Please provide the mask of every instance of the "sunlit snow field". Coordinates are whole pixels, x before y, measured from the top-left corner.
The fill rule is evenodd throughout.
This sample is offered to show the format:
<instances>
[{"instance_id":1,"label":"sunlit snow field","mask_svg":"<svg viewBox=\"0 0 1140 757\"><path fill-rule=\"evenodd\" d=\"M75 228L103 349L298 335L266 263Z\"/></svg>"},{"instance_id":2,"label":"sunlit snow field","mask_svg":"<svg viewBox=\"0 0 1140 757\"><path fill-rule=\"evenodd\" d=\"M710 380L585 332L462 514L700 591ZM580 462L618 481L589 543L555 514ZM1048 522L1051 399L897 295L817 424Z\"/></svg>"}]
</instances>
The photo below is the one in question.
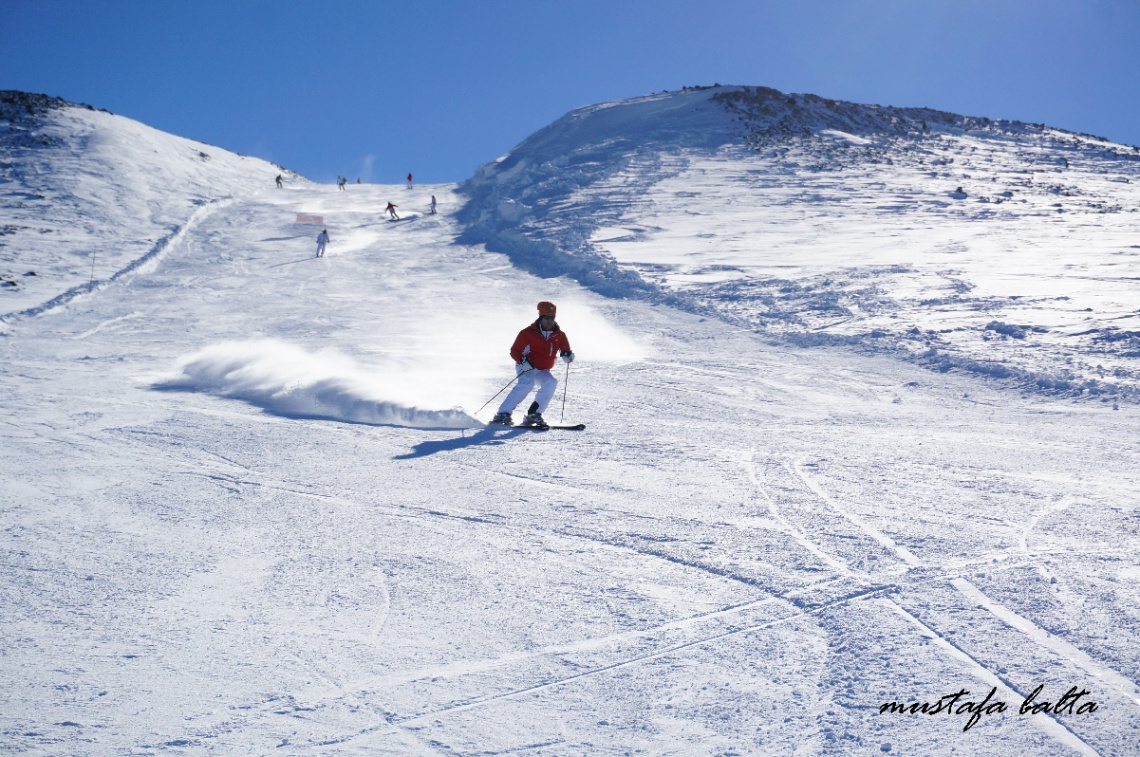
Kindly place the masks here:
<instances>
[{"instance_id":1,"label":"sunlit snow field","mask_svg":"<svg viewBox=\"0 0 1140 757\"><path fill-rule=\"evenodd\" d=\"M1140 397L1140 310L1135 296L1140 264L1140 148L1042 126L923 110L859 105L761 89L723 87L665 94L578 109L528 139L463 185L475 210L464 212L477 231L466 235L507 253L528 271L568 273L600 292L646 295L637 282L651 282L656 300L722 316L790 344L846 344L862 351L893 354L943 371L960 370L1004 380L1010 388L1111 402L1121 396ZM550 247L570 255L566 263L548 256ZM824 127L830 123L861 131L861 135Z\"/></svg>"},{"instance_id":2,"label":"sunlit snow field","mask_svg":"<svg viewBox=\"0 0 1140 757\"><path fill-rule=\"evenodd\" d=\"M1097 353L1096 338L1109 330L1134 333L1140 326L1136 289L1140 278L1140 214L1140 169L1126 162L1109 174L1100 164L1087 171L1077 162L1033 175L1019 158L976 139L934 140L931 155L976 161L937 172L913 161L825 170L807 164L813 156L790 150L776 157L728 147L721 156L679 156L676 175L636 192L636 202L625 213L626 225L596 229L591 241L615 259L668 286L712 298L739 315L770 323L787 317L780 305L760 300L796 281L817 292L795 292L810 303L794 312L814 333L849 334L917 328L950 348L977 359L995 356L983 339L1004 337L985 325L994 321L1032 328L997 354L1039 371L1064 363L1065 356L1080 355L1089 375L1136 370L1135 354ZM1065 181L1074 196L1055 187ZM1104 212L1109 203L1124 212Z\"/></svg>"},{"instance_id":3,"label":"sunlit snow field","mask_svg":"<svg viewBox=\"0 0 1140 757\"><path fill-rule=\"evenodd\" d=\"M0 337L2 606L0 625L0 751L15 754L707 755L870 754L1133 755L1140 732L1140 530L1137 407L1018 393L965 374L842 349L782 347L754 328L635 299L604 298L566 279L537 279L480 246L459 245L454 186L319 186L291 176L282 190L272 188L277 167L256 163L241 180L218 178L210 201L195 206L177 185L148 188L154 202L186 210L156 250L151 225L117 226L132 245L90 288L55 259L48 233L6 236L4 274L32 266L59 291L12 295ZM539 433L483 426L495 407L478 408L512 377L508 346L542 299L551 299L578 355L546 417L577 422L587 431ZM654 239L677 287L691 281L680 239L696 231L668 209L669 184L655 188L664 220L645 242L598 241L629 265L644 262ZM965 688L979 702L994 688L1009 711L988 713L964 733L970 714L879 714L883 702L931 702ZM1051 702L1076 685L1096 712L1018 715L1018 705L1038 686ZM725 241L718 188L700 204L728 266L745 262ZM970 227L907 231L930 255ZM321 214L332 240L324 259L314 259L316 227L295 224L297 213ZM971 245L953 265L986 269L985 245ZM801 248L808 255L843 257L820 241ZM787 219L791 237L825 221ZM182 157L160 153L155 167L173 173ZM102 230L121 221L97 214L88 222ZM1089 288L1096 308L1115 295ZM391 200L406 220L381 217ZM913 287L934 286L920 266ZM775 253L748 266L781 266Z\"/></svg>"}]
</instances>

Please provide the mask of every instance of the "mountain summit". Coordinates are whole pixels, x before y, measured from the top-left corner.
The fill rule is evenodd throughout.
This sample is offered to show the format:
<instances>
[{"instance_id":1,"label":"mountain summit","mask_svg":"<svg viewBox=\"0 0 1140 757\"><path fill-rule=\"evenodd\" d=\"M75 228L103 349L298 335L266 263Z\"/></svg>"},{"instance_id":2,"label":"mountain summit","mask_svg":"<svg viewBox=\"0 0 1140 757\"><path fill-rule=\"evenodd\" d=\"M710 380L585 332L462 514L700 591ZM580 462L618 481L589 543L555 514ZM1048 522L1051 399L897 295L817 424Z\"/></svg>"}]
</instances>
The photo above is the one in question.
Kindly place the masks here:
<instances>
[{"instance_id":1,"label":"mountain summit","mask_svg":"<svg viewBox=\"0 0 1140 757\"><path fill-rule=\"evenodd\" d=\"M717 87L670 92L577 109L530 137L504 156L483 166L461 189L469 197L462 240L506 253L519 266L545 277L567 275L608 296L648 298L725 318L799 344L840 343L902 355L942 371L968 370L1034 390L1072 394L1133 393L1140 378L1140 324L1128 282L1140 278L1140 149L1042 125L952 114L930 109L863 105L757 87Z\"/></svg>"}]
</instances>

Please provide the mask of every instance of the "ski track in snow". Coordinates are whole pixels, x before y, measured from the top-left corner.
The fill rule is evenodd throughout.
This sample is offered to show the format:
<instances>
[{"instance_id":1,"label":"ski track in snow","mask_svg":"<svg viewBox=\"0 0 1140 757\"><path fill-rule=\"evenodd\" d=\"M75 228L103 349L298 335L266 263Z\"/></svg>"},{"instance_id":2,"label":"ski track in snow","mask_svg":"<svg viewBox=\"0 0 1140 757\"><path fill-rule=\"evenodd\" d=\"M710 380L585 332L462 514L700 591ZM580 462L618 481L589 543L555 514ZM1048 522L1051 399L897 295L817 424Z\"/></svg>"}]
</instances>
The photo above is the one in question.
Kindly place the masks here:
<instances>
[{"instance_id":1,"label":"ski track in snow","mask_svg":"<svg viewBox=\"0 0 1140 757\"><path fill-rule=\"evenodd\" d=\"M802 460L792 464L785 463L785 467L796 474L805 484L816 495L844 518L852 523L886 549L897 555L899 559L911 567L922 567L922 562L914 554L899 545L892 539L866 523L862 520L840 506L829 496L822 489L803 468L804 463Z\"/></svg>"},{"instance_id":2,"label":"ski track in snow","mask_svg":"<svg viewBox=\"0 0 1140 757\"><path fill-rule=\"evenodd\" d=\"M1140 705L1140 694L1135 683L1108 667L1094 660L1075 646L1053 636L1032 622L994 601L967 580L959 577L950 579L950 583L968 599L984 608L1011 627L1023 633L1044 648L1077 665L1089 674L1121 692L1135 703ZM794 470L808 488L844 517L854 523L871 538L896 554L911 568L922 567L922 562L914 555L877 530L840 508L802 468L802 462L796 464ZM887 598L896 610L934 637L945 646L953 648L955 655L961 655L982 670L982 679L992 685L1008 685L983 665L965 655L934 630L920 621L896 603ZM1059 739L1086 754L1097 753L1054 719L1050 717L1050 725L1045 728L1054 736L1062 731L1072 737ZM1071 501L1065 500L1036 515L1027 526L1020 543L1027 555L1026 536L1045 514L1063 510Z\"/></svg>"},{"instance_id":3,"label":"ski track in snow","mask_svg":"<svg viewBox=\"0 0 1140 757\"><path fill-rule=\"evenodd\" d=\"M874 596L886 589L878 589L859 593L855 596L832 601L822 607L807 611L798 612L772 621L728 631L664 649L653 653L621 661L554 681L547 682L526 688L459 704L440 711L424 713L403 718L400 722L408 722L479 707L494 701L534 693L557 686L561 686L582 678L607 672L674 654L691 647L705 645L721 639L741 634L745 634L765 629L823 611L835 605L850 601Z\"/></svg>"},{"instance_id":4,"label":"ski track in snow","mask_svg":"<svg viewBox=\"0 0 1140 757\"><path fill-rule=\"evenodd\" d=\"M1140 706L1140 694L1135 683L1108 667L1094 660L1084 652L1061 639L1056 638L1033 623L991 599L965 579L957 578L951 580L951 584L971 600L976 602L1012 627L1020 631L1040 645L1069 661L1074 663L1091 675L1102 680L1108 685L1117 689L1136 704Z\"/></svg>"},{"instance_id":5,"label":"ski track in snow","mask_svg":"<svg viewBox=\"0 0 1140 757\"><path fill-rule=\"evenodd\" d=\"M1045 648L1063 658L1078 665L1089 674L1115 688L1139 705L1137 685L1112 669L1097 662L1072 645L1051 635L1031 622L991 599L964 578L950 578L950 583L966 597ZM846 519L858 526L866 535L897 555L911 568L923 567L921 560L888 537L840 508L803 469L801 460L795 464L785 463L784 467L797 475L809 489ZM983 664L972 658L887 596L882 600L937 642L953 656L969 663L987 685L1014 687L1002 680ZM847 575L854 575L849 567L827 554L772 508L773 514L807 549ZM1098 753L1054 718L1049 718L1044 728L1051 735L1083 754ZM1046 512L1037 515L1026 528L1026 536ZM1048 512L1057 512L1067 505L1067 501L1049 507ZM756 481L754 469L749 465L750 476ZM1023 534L1022 549L1028 554Z\"/></svg>"},{"instance_id":6,"label":"ski track in snow","mask_svg":"<svg viewBox=\"0 0 1140 757\"><path fill-rule=\"evenodd\" d=\"M895 612L919 629L949 655L961 661L985 685L993 687L1009 687L1009 683L1001 679L985 666L947 640L902 607L888 600L886 604ZM1034 719L1034 723L1059 743L1063 744L1079 754L1095 756L1101 754L1053 717Z\"/></svg>"},{"instance_id":7,"label":"ski track in snow","mask_svg":"<svg viewBox=\"0 0 1140 757\"><path fill-rule=\"evenodd\" d=\"M187 231L219 206L225 206L230 201L215 201L203 207L199 207L183 225L175 228L165 237L160 240L144 255L130 262L124 267L116 271L104 280L92 280L86 284L81 284L73 287L45 303L21 311L0 315L0 322L10 322L23 318L33 317L54 311L79 297L92 294L97 290L136 273L144 273L161 259L171 247L183 241Z\"/></svg>"}]
</instances>

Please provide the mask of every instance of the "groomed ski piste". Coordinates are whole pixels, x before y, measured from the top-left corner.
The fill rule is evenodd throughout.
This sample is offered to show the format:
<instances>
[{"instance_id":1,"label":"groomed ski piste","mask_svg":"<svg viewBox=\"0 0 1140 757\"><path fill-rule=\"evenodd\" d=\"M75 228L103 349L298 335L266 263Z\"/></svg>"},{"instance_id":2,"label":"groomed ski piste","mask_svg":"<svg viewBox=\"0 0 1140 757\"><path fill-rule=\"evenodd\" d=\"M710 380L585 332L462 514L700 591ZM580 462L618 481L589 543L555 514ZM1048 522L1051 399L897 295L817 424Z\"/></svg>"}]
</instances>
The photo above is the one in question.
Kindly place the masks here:
<instances>
[{"instance_id":1,"label":"groomed ski piste","mask_svg":"<svg viewBox=\"0 0 1140 757\"><path fill-rule=\"evenodd\" d=\"M1110 354L1120 371L1074 389L1039 380L1087 362L1097 342L1053 340L1070 301L1037 299L1034 321L994 315L1020 293L991 277L1037 226L1087 242L1049 246L1052 271L1083 264L1082 317L1108 319L1135 304L1130 244L1140 244L1138 215L1127 214L1137 163L1113 162L1119 213L1057 213L1016 227L917 210L906 239L963 246L958 280L1002 292L992 312L952 300L949 366L916 359L897 338L934 305L892 290L877 301L879 338L803 341L817 325L807 305L769 329L761 314L826 298L829 269L840 306L883 218L875 208L838 215L812 244L781 243L791 266L771 285L768 226L825 223L826 204L795 220L785 204L725 199L751 175L790 195L810 176L768 171L765 153L679 140L657 153L684 164L641 172L602 128L576 186L524 144L465 185L318 185L261 161L198 144L101 111L36 103L4 111L2 225L0 315L2 598L0 621L0 753L42 755L1069 755L1134 755L1140 738L1140 514L1137 495L1138 422L1125 349ZM514 372L506 350L542 300L554 301L578 358L569 370L564 423L587 423L582 433L534 432L485 426L497 404L475 412ZM644 102L673 103L686 119L714 113L710 91L694 91L599 107L651 141L655 126L636 117ZM515 159L549 179L540 203L511 198L526 168L496 179ZM949 713L882 713L884 703L934 703L965 690ZM1021 704L1038 686L1037 704L1086 690L1069 710L1020 714ZM987 327L989 321L1022 323L1045 357L1027 356L1026 341ZM920 249L906 271L878 282L934 280ZM966 360L1002 362L1019 370L1003 376L963 369ZM706 179L700 192L668 184L694 165ZM731 272L697 253L722 254L732 236ZM638 203L610 205L619 180ZM323 259L313 257L321 228L333 239ZM406 220L389 224L381 211L391 200ZM544 261L562 269L546 279L529 272ZM560 423L562 385L545 418ZM741 296L750 285L773 293L765 300ZM322 216L322 226L296 224L298 214Z\"/></svg>"}]
</instances>

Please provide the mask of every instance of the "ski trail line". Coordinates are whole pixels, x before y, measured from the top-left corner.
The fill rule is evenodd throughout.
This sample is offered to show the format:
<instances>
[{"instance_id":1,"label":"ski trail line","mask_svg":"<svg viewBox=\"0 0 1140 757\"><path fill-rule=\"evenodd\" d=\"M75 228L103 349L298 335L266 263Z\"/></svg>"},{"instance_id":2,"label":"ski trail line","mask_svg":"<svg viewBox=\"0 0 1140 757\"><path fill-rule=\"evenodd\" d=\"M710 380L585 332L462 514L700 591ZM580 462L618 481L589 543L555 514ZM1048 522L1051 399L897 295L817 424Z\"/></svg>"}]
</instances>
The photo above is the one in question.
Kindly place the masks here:
<instances>
[{"instance_id":1,"label":"ski trail line","mask_svg":"<svg viewBox=\"0 0 1140 757\"><path fill-rule=\"evenodd\" d=\"M1033 517L1028 522L1020 538L1020 547L1022 552L1031 557L1031 554L1028 545L1028 540L1031 533L1044 518L1065 509L1076 502L1076 497L1069 495L1035 513Z\"/></svg>"},{"instance_id":2,"label":"ski trail line","mask_svg":"<svg viewBox=\"0 0 1140 757\"><path fill-rule=\"evenodd\" d=\"M184 239L189 231L206 217L221 208L233 204L234 199L229 198L218 200L212 200L198 207L182 226L173 227L168 235L159 240L146 254L131 262L108 278L74 286L43 304L22 310L0 315L0 323L7 323L25 318L39 316L61 307L81 296L102 289L124 277L136 272L146 272L141 269L151 263L156 263L176 244Z\"/></svg>"},{"instance_id":3,"label":"ski trail line","mask_svg":"<svg viewBox=\"0 0 1140 757\"><path fill-rule=\"evenodd\" d=\"M1134 682L1111 668L1097 661L1074 645L1049 633L1031 621L990 598L963 577L951 578L944 576L963 595L1011 627L1023 633L1039 645L1079 667L1089 674L1122 693L1135 704L1140 705L1140 692ZM908 555L917 562L917 557L871 527L862 525L859 520L835 509L886 546L890 545L899 555ZM1048 513L1062 509L1072 502L1071 498L1065 498L1039 512L1030 522L1023 533L1021 543L1024 550L1027 535L1038 521ZM800 471L797 463L797 470L804 481L816 494L834 507L834 502L806 472ZM922 563L911 563L917 567Z\"/></svg>"},{"instance_id":4,"label":"ski trail line","mask_svg":"<svg viewBox=\"0 0 1140 757\"><path fill-rule=\"evenodd\" d=\"M838 514L853 524L888 550L893 552L904 562L912 567L923 567L922 561L910 551L899 545L890 537L876 529L854 514L839 506L803 468L803 461L799 460L794 463L785 463L785 468L790 472L794 472L814 494L826 503Z\"/></svg>"},{"instance_id":5,"label":"ski trail line","mask_svg":"<svg viewBox=\"0 0 1140 757\"><path fill-rule=\"evenodd\" d=\"M403 743L413 749L423 757L438 757L445 753L424 743L418 735L395 723L390 713L386 712L379 704L375 704L362 697L359 691L349 691L341 682L309 660L305 659L286 649L283 653L290 657L338 691L340 697L355 702L359 708L368 710L384 720L382 724L365 728L339 738L330 739L312 744L318 747L325 747L341 745L369 736L396 736ZM323 699L328 702L329 697Z\"/></svg>"},{"instance_id":6,"label":"ski trail line","mask_svg":"<svg viewBox=\"0 0 1140 757\"><path fill-rule=\"evenodd\" d=\"M1089 655L1072 644L1051 634L1034 623L991 599L966 579L958 578L949 582L962 594L985 609L1010 626L1020 631L1042 646L1081 668L1089 674L1122 693L1134 703L1140 706L1140 692L1134 682L1107 666L1095 660Z\"/></svg>"},{"instance_id":7,"label":"ski trail line","mask_svg":"<svg viewBox=\"0 0 1140 757\"><path fill-rule=\"evenodd\" d=\"M625 642L643 639L650 640L655 636L675 630L683 630L710 621L729 617L760 607L785 601L799 591L776 597L770 597L701 613L647 628L583 639L572 643L542 647L534 651L516 652L480 660L449 663L397 673L369 677L356 683L359 688L371 688L387 685L407 683L425 678L460 676L488 671L504 665L546 656L590 652L617 642Z\"/></svg>"},{"instance_id":8,"label":"ski trail line","mask_svg":"<svg viewBox=\"0 0 1140 757\"><path fill-rule=\"evenodd\" d=\"M140 311L135 311L129 314L109 319L100 323L93 328L80 334L68 338L72 340L80 340L91 336L117 323L128 320L131 320L146 315Z\"/></svg>"},{"instance_id":9,"label":"ski trail line","mask_svg":"<svg viewBox=\"0 0 1140 757\"><path fill-rule=\"evenodd\" d=\"M1005 687L1022 697L1026 696L1013 686L1000 678L981 663L939 634L905 609L889 598L882 598L881 602L894 612L919 629L923 634L952 657L967 666L978 680L992 687ZM1051 715L1044 718L1033 717L1031 721L1053 738L1086 757L1099 757L1099 753Z\"/></svg>"},{"instance_id":10,"label":"ski trail line","mask_svg":"<svg viewBox=\"0 0 1140 757\"><path fill-rule=\"evenodd\" d=\"M790 591L784 594L696 614L647 628L583 639L572 643L548 646L533 651L511 653L481 660L451 663L361 679L354 685L360 689L407 683L426 678L461 676L488 671L512 663L546 656L590 652L617 642L627 642L642 639L650 640L654 637L670 631L683 630L711 621L726 619L766 605L785 603L791 598L842 579L833 579Z\"/></svg>"},{"instance_id":11,"label":"ski trail line","mask_svg":"<svg viewBox=\"0 0 1140 757\"><path fill-rule=\"evenodd\" d=\"M745 469L754 487L767 502L769 514L785 527L785 532L808 551L840 573L854 577L855 573L847 564L824 551L788 521L779 509L777 504L759 480L755 467L755 450L752 450L744 461Z\"/></svg>"},{"instance_id":12,"label":"ski trail line","mask_svg":"<svg viewBox=\"0 0 1140 757\"><path fill-rule=\"evenodd\" d=\"M767 629L788 622L814 615L836 606L859 599L864 599L895 590L894 586L876 587L830 601L815 608L794 613L784 617L743 628L730 630L596 668L563 678L499 694L489 696L442 709L396 719L394 723L401 724L475 708L498 701L561 686L577 680L667 656L685 649L707 644L730 637Z\"/></svg>"}]
</instances>

